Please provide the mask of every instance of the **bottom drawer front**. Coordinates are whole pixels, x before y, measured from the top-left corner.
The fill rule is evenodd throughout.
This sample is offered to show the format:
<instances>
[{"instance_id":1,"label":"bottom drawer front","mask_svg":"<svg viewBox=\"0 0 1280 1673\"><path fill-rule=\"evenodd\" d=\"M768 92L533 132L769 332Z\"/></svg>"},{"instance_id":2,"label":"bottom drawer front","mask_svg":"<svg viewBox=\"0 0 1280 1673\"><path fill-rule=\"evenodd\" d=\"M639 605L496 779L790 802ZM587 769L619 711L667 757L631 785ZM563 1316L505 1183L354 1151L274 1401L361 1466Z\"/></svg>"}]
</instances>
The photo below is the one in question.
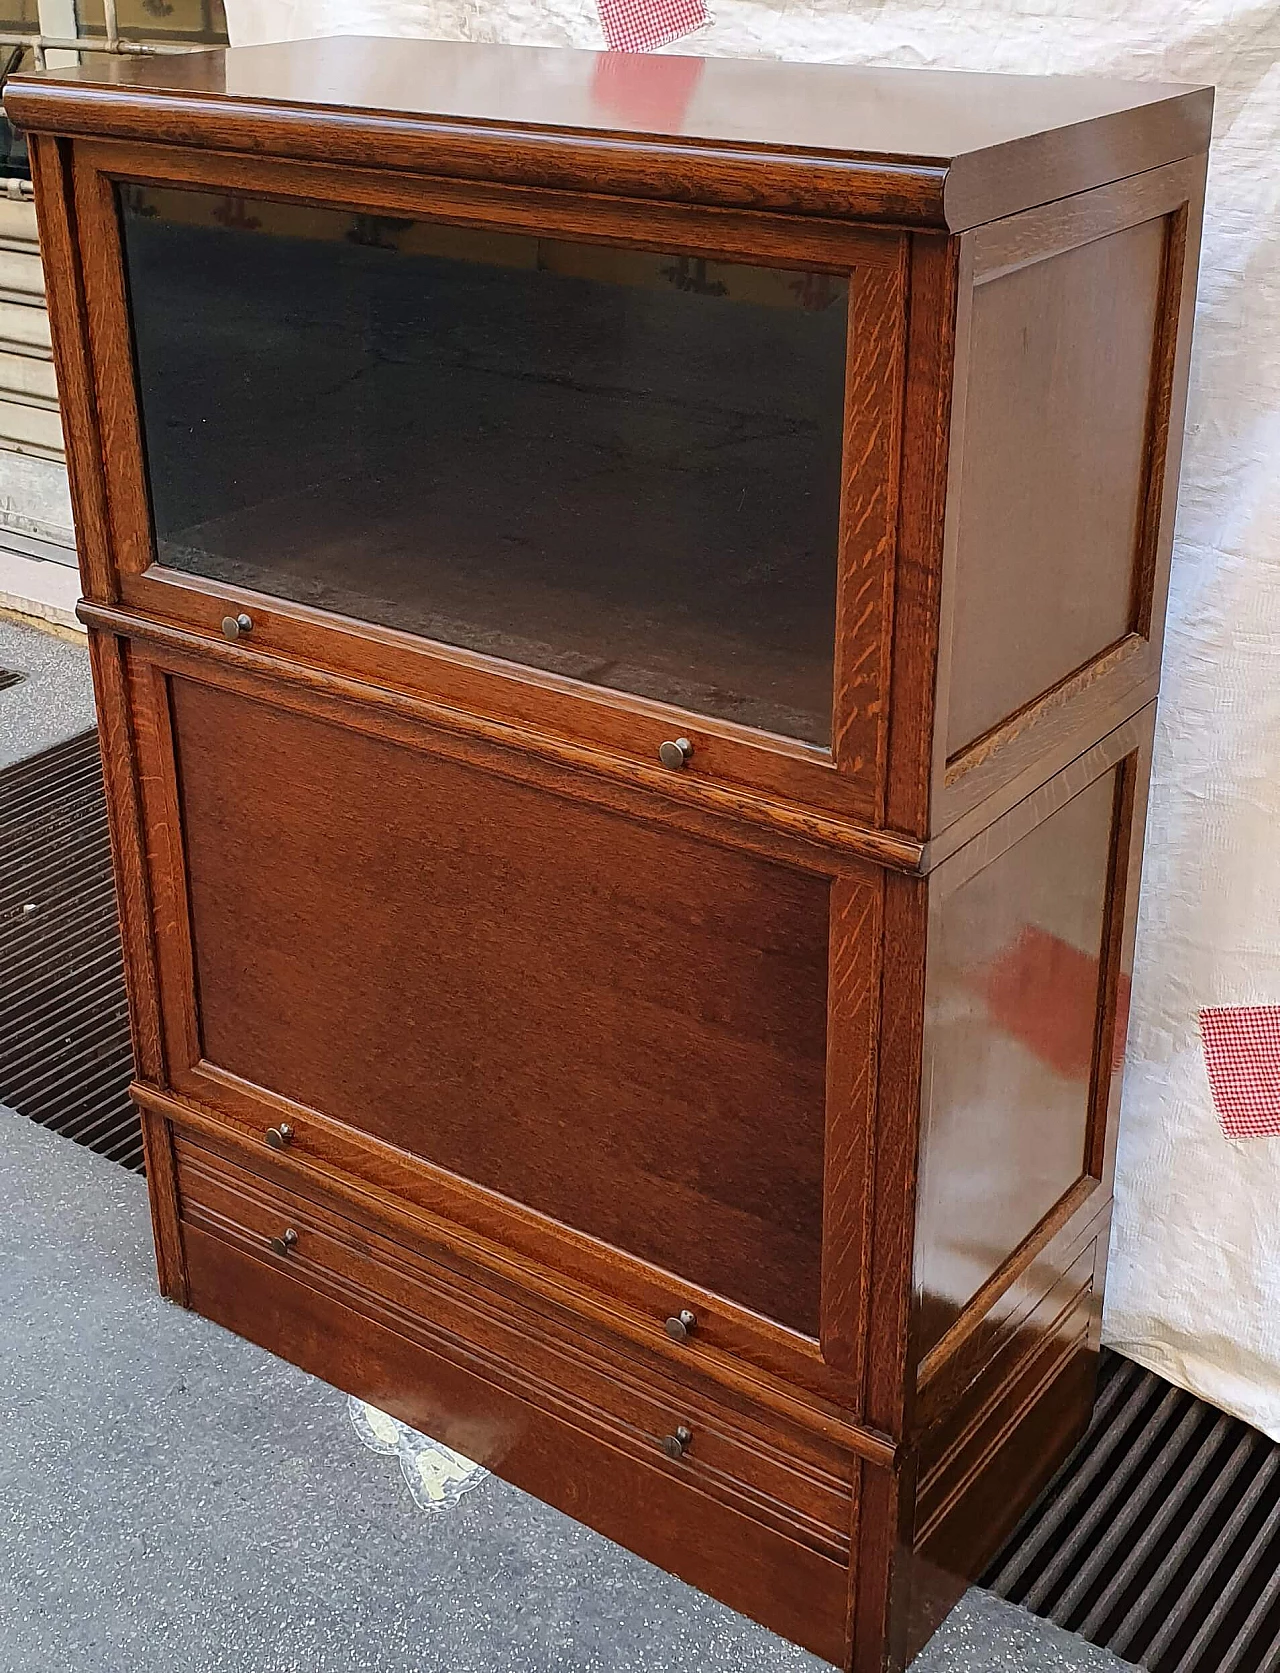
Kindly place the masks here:
<instances>
[{"instance_id":1,"label":"bottom drawer front","mask_svg":"<svg viewBox=\"0 0 1280 1673\"><path fill-rule=\"evenodd\" d=\"M652 1374L636 1360L605 1364L501 1315L492 1295L434 1285L426 1260L322 1206L179 1139L177 1150L189 1300L197 1311L453 1447L496 1473L821 1656L839 1661L845 1652L853 1459L844 1460L849 1479L841 1482L805 1460L791 1461L744 1428L742 1417ZM683 1455L671 1458L662 1447L685 1424L693 1435Z\"/></svg>"}]
</instances>

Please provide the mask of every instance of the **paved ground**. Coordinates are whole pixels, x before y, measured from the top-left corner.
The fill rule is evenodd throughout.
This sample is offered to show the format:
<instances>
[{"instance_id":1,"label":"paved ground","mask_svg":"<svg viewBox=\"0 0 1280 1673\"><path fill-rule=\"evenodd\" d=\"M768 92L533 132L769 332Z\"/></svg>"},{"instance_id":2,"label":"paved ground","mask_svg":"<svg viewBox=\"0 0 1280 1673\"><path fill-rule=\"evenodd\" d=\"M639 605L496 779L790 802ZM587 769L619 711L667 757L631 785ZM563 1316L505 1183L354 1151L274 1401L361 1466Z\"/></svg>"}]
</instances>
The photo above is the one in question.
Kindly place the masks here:
<instances>
[{"instance_id":1,"label":"paved ground","mask_svg":"<svg viewBox=\"0 0 1280 1673\"><path fill-rule=\"evenodd\" d=\"M820 1663L492 1477L446 1511L428 1516L411 1500L396 1460L367 1450L356 1437L343 1396L269 1355L162 1301L154 1291L145 1190L140 1179L0 1109L0 1673L466 1673L819 1673ZM1122 1663L1014 1608L974 1590L914 1666L922 1673L1116 1673ZM89 723L85 654L73 645L0 622L0 664L33 674L29 685L0 693L0 762L45 746Z\"/></svg>"},{"instance_id":2,"label":"paved ground","mask_svg":"<svg viewBox=\"0 0 1280 1673\"><path fill-rule=\"evenodd\" d=\"M78 733L94 723L94 710L87 655L82 645L18 623L0 613L0 670L18 671L26 676L20 684L0 690L0 769Z\"/></svg>"}]
</instances>

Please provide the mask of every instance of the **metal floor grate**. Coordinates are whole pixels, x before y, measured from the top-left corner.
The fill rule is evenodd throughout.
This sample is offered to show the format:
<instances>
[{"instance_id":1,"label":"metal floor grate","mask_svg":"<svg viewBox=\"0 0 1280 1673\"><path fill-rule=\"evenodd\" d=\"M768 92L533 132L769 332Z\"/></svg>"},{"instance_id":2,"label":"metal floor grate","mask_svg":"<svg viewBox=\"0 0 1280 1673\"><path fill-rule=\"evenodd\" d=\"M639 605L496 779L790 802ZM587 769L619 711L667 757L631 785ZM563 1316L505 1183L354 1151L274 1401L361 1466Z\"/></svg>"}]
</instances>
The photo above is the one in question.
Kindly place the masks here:
<instances>
[{"instance_id":1,"label":"metal floor grate","mask_svg":"<svg viewBox=\"0 0 1280 1673\"><path fill-rule=\"evenodd\" d=\"M142 1171L142 1141L137 1113L127 1094L132 1058L97 733L90 731L0 772L0 1102L130 1168Z\"/></svg>"},{"instance_id":2,"label":"metal floor grate","mask_svg":"<svg viewBox=\"0 0 1280 1673\"><path fill-rule=\"evenodd\" d=\"M981 1582L1000 1595L1154 1673L1276 1673L1280 1666L1280 1445L1118 1355L1104 1353L1094 1418L1087 1434L995 1560Z\"/></svg>"}]
</instances>

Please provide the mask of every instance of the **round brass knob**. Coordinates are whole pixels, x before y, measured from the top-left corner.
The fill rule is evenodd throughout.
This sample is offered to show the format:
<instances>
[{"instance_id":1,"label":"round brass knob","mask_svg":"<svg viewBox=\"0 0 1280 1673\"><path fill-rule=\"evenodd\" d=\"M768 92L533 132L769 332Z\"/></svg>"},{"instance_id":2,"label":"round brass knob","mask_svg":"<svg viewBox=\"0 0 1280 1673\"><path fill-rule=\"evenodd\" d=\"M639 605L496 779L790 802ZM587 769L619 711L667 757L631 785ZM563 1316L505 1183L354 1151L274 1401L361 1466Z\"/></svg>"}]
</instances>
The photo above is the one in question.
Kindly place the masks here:
<instances>
[{"instance_id":1,"label":"round brass knob","mask_svg":"<svg viewBox=\"0 0 1280 1673\"><path fill-rule=\"evenodd\" d=\"M288 1228L280 1235L270 1237L269 1246L277 1255L287 1256L298 1241L298 1234L294 1229Z\"/></svg>"},{"instance_id":2,"label":"round brass knob","mask_svg":"<svg viewBox=\"0 0 1280 1673\"><path fill-rule=\"evenodd\" d=\"M282 1123L266 1130L266 1140L271 1147L280 1150L286 1148L291 1142L294 1136L294 1131L291 1125L287 1123Z\"/></svg>"},{"instance_id":3,"label":"round brass knob","mask_svg":"<svg viewBox=\"0 0 1280 1673\"><path fill-rule=\"evenodd\" d=\"M247 614L242 612L235 616L225 616L222 621L222 632L228 640L235 640L251 632L253 625L252 618Z\"/></svg>"},{"instance_id":4,"label":"round brass knob","mask_svg":"<svg viewBox=\"0 0 1280 1673\"><path fill-rule=\"evenodd\" d=\"M667 1456L674 1460L682 1458L688 1450L693 1440L692 1431L686 1426L682 1425L677 1427L674 1433L663 1437L661 1443L662 1449Z\"/></svg>"},{"instance_id":5,"label":"round brass knob","mask_svg":"<svg viewBox=\"0 0 1280 1673\"><path fill-rule=\"evenodd\" d=\"M693 753L693 746L688 738L681 737L674 740L665 741L660 745L658 753L661 764L673 770L683 769Z\"/></svg>"},{"instance_id":6,"label":"round brass knob","mask_svg":"<svg viewBox=\"0 0 1280 1673\"><path fill-rule=\"evenodd\" d=\"M673 1340L681 1342L686 1341L696 1328L696 1316L689 1309L683 1309L678 1315L667 1318L665 1322L665 1329L667 1333Z\"/></svg>"}]
</instances>

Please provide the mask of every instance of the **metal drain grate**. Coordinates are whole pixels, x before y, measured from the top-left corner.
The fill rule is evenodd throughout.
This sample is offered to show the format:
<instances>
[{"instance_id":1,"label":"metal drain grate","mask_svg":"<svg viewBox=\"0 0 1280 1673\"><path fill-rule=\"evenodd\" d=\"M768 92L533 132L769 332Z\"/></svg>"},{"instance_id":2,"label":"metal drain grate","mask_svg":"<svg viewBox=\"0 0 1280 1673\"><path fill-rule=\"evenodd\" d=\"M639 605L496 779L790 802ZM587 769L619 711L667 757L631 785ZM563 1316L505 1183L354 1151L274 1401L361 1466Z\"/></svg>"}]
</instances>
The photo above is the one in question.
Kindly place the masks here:
<instances>
[{"instance_id":1,"label":"metal drain grate","mask_svg":"<svg viewBox=\"0 0 1280 1673\"><path fill-rule=\"evenodd\" d=\"M1276 1673L1280 1666L1280 1445L1118 1355L1104 1353L1094 1418L1089 1431L993 1563L981 1582L1000 1595L1154 1673Z\"/></svg>"},{"instance_id":2,"label":"metal drain grate","mask_svg":"<svg viewBox=\"0 0 1280 1673\"><path fill-rule=\"evenodd\" d=\"M5 690L22 682L25 677L21 672L0 668L0 690Z\"/></svg>"},{"instance_id":3,"label":"metal drain grate","mask_svg":"<svg viewBox=\"0 0 1280 1673\"><path fill-rule=\"evenodd\" d=\"M0 1102L128 1167L142 1171L142 1143L138 1116L127 1094L132 1057L97 733L91 731L0 772Z\"/></svg>"}]
</instances>

